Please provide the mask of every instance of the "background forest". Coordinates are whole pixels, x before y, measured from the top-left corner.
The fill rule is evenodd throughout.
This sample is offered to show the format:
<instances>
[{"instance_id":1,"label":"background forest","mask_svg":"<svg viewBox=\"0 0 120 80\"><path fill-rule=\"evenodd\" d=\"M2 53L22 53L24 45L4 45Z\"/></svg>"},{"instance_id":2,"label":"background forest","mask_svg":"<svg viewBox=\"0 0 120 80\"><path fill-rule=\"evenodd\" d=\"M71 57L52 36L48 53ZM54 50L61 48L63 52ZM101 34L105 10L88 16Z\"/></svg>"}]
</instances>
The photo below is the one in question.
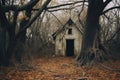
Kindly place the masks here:
<instances>
[{"instance_id":1,"label":"background forest","mask_svg":"<svg viewBox=\"0 0 120 80\"><path fill-rule=\"evenodd\" d=\"M25 66L36 58L40 58L43 59L43 56L47 61L48 56L53 58L57 59L57 57L55 58L55 44L52 35L53 33L64 25L69 18L71 18L78 25L81 30L83 34L83 40L82 49L80 53L77 57L75 63L79 66L85 66L89 64L90 67L92 61L99 63L97 62L103 62L109 60L114 60L119 62L120 56L120 1L118 0L98 0L100 1L94 0L0 0L0 61L1 69L6 66L17 66L17 64L24 66ZM68 67L70 64L67 60L72 60L68 58L67 57L66 63L69 63L68 65L62 65ZM120 71L115 69L115 70L110 68L111 70L116 71ZM117 78L120 78L119 73L117 74L119 77ZM32 67L26 66L31 69ZM118 62L114 62L116 63L115 66ZM49 80L53 80L55 79L51 79ZM73 80L75 79L71 79L69 80ZM73 68L73 64L72 67L70 68ZM47 65L46 63L45 66ZM30 80L32 79L27 79ZM48 79L43 79L46 80ZM56 79L59 80L61 79Z\"/></svg>"}]
</instances>

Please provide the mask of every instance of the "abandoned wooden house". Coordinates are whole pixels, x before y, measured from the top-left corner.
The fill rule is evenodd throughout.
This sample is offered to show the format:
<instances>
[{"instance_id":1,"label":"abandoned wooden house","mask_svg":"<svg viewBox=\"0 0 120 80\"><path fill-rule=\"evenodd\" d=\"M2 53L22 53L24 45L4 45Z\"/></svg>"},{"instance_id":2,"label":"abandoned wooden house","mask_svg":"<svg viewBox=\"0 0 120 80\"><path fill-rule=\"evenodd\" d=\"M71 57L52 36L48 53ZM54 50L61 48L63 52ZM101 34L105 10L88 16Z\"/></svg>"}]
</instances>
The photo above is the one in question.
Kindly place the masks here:
<instances>
[{"instance_id":1,"label":"abandoned wooden house","mask_svg":"<svg viewBox=\"0 0 120 80\"><path fill-rule=\"evenodd\" d=\"M82 32L81 31L73 21L70 17L63 27L57 30L52 36L55 42L55 53L56 55L69 56L73 56L79 54L81 49L82 37Z\"/></svg>"}]
</instances>

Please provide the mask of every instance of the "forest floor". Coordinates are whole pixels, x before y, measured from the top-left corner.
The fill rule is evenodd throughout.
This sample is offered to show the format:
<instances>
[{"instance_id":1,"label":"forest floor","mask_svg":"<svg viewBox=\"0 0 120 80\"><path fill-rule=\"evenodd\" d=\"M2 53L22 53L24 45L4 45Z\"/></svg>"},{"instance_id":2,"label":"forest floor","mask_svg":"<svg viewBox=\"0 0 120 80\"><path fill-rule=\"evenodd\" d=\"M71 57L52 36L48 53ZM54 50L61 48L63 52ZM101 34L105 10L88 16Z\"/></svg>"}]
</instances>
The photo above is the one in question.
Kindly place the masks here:
<instances>
[{"instance_id":1,"label":"forest floor","mask_svg":"<svg viewBox=\"0 0 120 80\"><path fill-rule=\"evenodd\" d=\"M83 77L84 72L83 68L79 67L75 65L75 58L71 57L60 57L50 56L52 57L47 56L45 57L35 58L29 61L29 62L27 65L26 63L21 65L19 64L17 64L14 66L4 68L6 67L0 67L0 80L80 80L79 78ZM86 71L86 73L84 77L87 77L88 79L89 80L120 80L120 72L111 71L104 68L99 65L95 65L97 66L90 67L88 71ZM120 61L116 60L118 61L111 61L103 63L103 64L111 67L112 68L120 68Z\"/></svg>"}]
</instances>

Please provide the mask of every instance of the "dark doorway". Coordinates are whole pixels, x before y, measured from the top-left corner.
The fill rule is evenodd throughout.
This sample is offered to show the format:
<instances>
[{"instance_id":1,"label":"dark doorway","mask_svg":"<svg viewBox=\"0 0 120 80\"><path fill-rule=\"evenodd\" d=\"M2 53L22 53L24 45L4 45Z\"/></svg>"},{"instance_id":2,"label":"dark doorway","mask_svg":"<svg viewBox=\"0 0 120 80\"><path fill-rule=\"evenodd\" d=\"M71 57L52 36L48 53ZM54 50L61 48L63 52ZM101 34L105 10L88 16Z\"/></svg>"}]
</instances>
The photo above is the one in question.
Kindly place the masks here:
<instances>
[{"instance_id":1,"label":"dark doorway","mask_svg":"<svg viewBox=\"0 0 120 80\"><path fill-rule=\"evenodd\" d=\"M72 39L67 39L66 42L66 56L74 56L74 40Z\"/></svg>"}]
</instances>

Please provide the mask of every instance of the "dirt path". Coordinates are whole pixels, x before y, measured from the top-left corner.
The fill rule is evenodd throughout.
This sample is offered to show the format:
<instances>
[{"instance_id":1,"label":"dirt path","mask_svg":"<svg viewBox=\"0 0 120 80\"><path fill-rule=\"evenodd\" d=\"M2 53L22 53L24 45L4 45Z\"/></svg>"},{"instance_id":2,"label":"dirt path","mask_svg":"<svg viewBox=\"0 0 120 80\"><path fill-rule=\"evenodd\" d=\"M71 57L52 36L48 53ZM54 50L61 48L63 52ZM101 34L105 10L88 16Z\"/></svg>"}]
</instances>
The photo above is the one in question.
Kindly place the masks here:
<instances>
[{"instance_id":1,"label":"dirt path","mask_svg":"<svg viewBox=\"0 0 120 80\"><path fill-rule=\"evenodd\" d=\"M15 68L15 67L4 68L6 71L6 73L0 73L0 80L75 80L81 77L82 77L83 71L84 70L80 67L75 66L74 62L74 58L70 57L47 57L43 58L35 59L31 62L31 66L33 67L23 65L20 67ZM87 77L91 80L120 80L120 72L117 72L109 71L99 67L100 66L95 66L88 71L87 72L85 77ZM112 64L114 68L115 67L120 67L119 61L117 61Z\"/></svg>"}]
</instances>

